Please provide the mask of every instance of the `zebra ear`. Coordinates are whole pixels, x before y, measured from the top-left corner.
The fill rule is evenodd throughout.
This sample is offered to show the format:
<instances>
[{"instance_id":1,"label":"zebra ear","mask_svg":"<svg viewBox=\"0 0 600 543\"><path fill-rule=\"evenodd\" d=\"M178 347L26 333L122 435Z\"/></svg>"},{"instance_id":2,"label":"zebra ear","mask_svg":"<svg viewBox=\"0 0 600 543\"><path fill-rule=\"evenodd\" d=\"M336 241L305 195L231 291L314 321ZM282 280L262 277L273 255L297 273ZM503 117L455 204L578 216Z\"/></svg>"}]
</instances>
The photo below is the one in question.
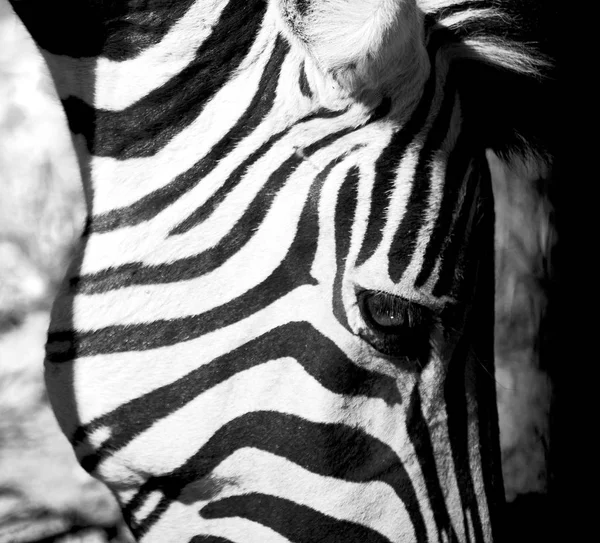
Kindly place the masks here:
<instances>
[{"instance_id":1,"label":"zebra ear","mask_svg":"<svg viewBox=\"0 0 600 543\"><path fill-rule=\"evenodd\" d=\"M362 97L372 91L389 95L394 94L409 103L419 94L429 72L429 61L423 40L423 16L415 0L381 0L368 2L360 0L276 0L286 36L305 49L322 72L332 77L346 91Z\"/></svg>"},{"instance_id":2,"label":"zebra ear","mask_svg":"<svg viewBox=\"0 0 600 543\"><path fill-rule=\"evenodd\" d=\"M536 364L549 292L551 276L551 254L556 241L556 236L550 190L552 181L550 162L544 157L533 152L526 156L514 154L499 155L488 149L486 156L490 171L495 210L496 328L496 358L511 360L528 360Z\"/></svg>"}]
</instances>

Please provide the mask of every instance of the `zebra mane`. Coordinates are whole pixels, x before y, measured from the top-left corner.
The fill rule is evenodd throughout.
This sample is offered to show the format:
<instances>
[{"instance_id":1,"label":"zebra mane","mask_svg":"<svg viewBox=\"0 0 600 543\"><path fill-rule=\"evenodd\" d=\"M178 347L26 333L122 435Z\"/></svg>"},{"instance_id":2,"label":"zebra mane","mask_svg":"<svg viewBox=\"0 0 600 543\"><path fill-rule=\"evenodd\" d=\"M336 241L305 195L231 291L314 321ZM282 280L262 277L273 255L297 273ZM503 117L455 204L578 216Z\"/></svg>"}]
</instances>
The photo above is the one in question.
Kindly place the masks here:
<instances>
[{"instance_id":1,"label":"zebra mane","mask_svg":"<svg viewBox=\"0 0 600 543\"><path fill-rule=\"evenodd\" d=\"M530 24L524 21L522 13L516 14L513 1L449 0L417 0L419 6L427 17L435 21L437 25L450 31L456 37L451 46L451 54L454 59L474 59L501 68L535 78L544 78L552 66L551 60L536 48L534 35Z\"/></svg>"},{"instance_id":2,"label":"zebra mane","mask_svg":"<svg viewBox=\"0 0 600 543\"><path fill-rule=\"evenodd\" d=\"M555 67L546 45L535 2L517 2L513 0L417 0L429 27L429 39L434 40L439 33L444 43L441 49L447 63L458 67L459 82L468 116L480 120L478 130L487 145L518 174L528 178L537 175L545 177L552 160L553 130L551 118L555 88Z\"/></svg>"},{"instance_id":3,"label":"zebra mane","mask_svg":"<svg viewBox=\"0 0 600 543\"><path fill-rule=\"evenodd\" d=\"M452 66L470 117L482 121L477 131L487 138L486 146L493 149L505 159L513 158L517 169L529 169L523 162L550 163L547 136L551 132L547 112L544 108L553 75L552 60L540 45L545 38L538 22L538 0L523 1L517 0L327 0L317 1L277 0L286 36L306 51L324 73L329 75L350 93L367 102L379 103L383 95L393 97L397 112L409 111L420 95L433 61L441 72Z\"/></svg>"}]
</instances>

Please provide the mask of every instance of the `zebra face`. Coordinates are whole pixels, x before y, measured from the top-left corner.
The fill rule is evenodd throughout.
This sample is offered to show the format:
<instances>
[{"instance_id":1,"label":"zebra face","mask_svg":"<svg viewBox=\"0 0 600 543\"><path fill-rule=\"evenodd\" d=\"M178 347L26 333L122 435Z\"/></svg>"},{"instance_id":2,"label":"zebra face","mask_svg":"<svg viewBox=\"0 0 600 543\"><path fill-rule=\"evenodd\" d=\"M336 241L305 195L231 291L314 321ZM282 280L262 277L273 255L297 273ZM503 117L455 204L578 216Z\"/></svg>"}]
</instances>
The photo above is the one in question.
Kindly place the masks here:
<instances>
[{"instance_id":1,"label":"zebra face","mask_svg":"<svg viewBox=\"0 0 600 543\"><path fill-rule=\"evenodd\" d=\"M363 106L298 114L298 122L274 136L269 132L250 147L235 147L231 163L224 157L218 167L227 173L198 204L195 197L178 201L191 209L152 219L163 237L153 236L144 220L136 246L129 241L137 226L111 231L99 216L96 228L127 244L128 250L110 251L111 257L126 261L105 271L85 274L70 281L78 296L61 300L74 308L78 332L68 336L55 330L49 349L53 369L73 353L63 351L65 343L78 353L74 374L77 413L82 422L71 432L83 465L107 481L118 494L136 536L165 540L175 528L188 537L214 530L235 540L237 517L261 542L272 529L293 540L305 524L361 542L382 533L392 540L420 540L439 530L454 538L463 503L482 482L470 479L472 456L458 454L477 442L472 419L477 371L472 329L465 328L465 307L473 307L471 286L479 261L475 226L484 174L470 153L452 177L448 158L460 141L453 124L460 119L458 101L437 99L433 91L428 111L447 122L436 139L404 134L400 126L385 116L370 122ZM102 245L103 232L95 232L88 241L83 267L92 266ZM61 377L48 372L50 390L59 398L69 374L63 364ZM473 530L487 530L476 515ZM295 82L303 64L296 63ZM452 189L445 199L441 188Z\"/></svg>"},{"instance_id":2,"label":"zebra face","mask_svg":"<svg viewBox=\"0 0 600 543\"><path fill-rule=\"evenodd\" d=\"M136 537L148 541L435 541L491 541L491 519L501 498L493 381L490 377L493 327L492 212L484 147L465 108L460 77L451 71L446 30L429 22L429 31L412 2L382 1L366 16L357 1L241 2L191 2L174 21L165 21L157 48L140 55L123 47L118 61L101 57L93 64L94 102L90 104L73 89L63 101L84 163L90 216L79 255L54 306L48 342L46 379L54 408L83 465L115 490ZM72 80L62 72L90 70L90 61L65 58L61 48L52 65L64 86ZM108 40L114 48L124 39L119 31Z\"/></svg>"}]
</instances>

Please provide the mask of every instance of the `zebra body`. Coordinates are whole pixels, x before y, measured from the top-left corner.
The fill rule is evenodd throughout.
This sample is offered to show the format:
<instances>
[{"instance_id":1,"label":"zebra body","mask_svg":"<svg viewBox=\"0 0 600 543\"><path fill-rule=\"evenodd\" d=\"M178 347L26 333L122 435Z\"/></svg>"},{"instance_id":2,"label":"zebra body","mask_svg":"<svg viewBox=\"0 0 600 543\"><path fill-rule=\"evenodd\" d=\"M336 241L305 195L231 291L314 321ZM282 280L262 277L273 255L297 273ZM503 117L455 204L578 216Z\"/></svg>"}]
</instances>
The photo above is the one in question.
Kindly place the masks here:
<instances>
[{"instance_id":1,"label":"zebra body","mask_svg":"<svg viewBox=\"0 0 600 543\"><path fill-rule=\"evenodd\" d=\"M39 6L32 0L12 2L45 54L69 122L84 177L89 216L77 258L55 303L47 346L46 379L54 410L84 467L112 487L139 541L233 542L334 541L404 542L491 541L497 538L502 495L493 373L493 212L486 148L524 159L532 149L519 138L495 141L483 111L472 105L467 65L528 80L537 78L542 62L505 36L510 21L498 2L440 1L408 2L187 0ZM66 22L69 12L80 24Z\"/></svg>"}]
</instances>

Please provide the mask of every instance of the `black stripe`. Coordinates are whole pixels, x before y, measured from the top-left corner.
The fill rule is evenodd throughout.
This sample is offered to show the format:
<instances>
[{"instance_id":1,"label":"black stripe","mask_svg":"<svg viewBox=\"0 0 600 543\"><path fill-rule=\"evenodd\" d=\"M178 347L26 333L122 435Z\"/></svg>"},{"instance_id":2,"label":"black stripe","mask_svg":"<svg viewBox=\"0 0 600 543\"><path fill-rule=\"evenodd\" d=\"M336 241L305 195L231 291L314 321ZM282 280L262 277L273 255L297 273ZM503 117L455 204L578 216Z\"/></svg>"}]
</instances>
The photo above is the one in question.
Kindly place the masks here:
<instances>
[{"instance_id":1,"label":"black stripe","mask_svg":"<svg viewBox=\"0 0 600 543\"><path fill-rule=\"evenodd\" d=\"M335 239L336 273L333 285L333 313L336 318L345 328L349 328L343 301L342 292L344 271L351 243L352 229L354 223L358 197L359 170L358 166L352 166L348 171L339 191L335 211Z\"/></svg>"},{"instance_id":2,"label":"black stripe","mask_svg":"<svg viewBox=\"0 0 600 543\"><path fill-rule=\"evenodd\" d=\"M257 493L229 497L206 505L200 512L201 516L208 519L242 517L269 527L295 543L313 543L318 542L339 543L391 543L389 539L372 529L350 521L340 520L315 510L307 506L278 497Z\"/></svg>"},{"instance_id":3,"label":"black stripe","mask_svg":"<svg viewBox=\"0 0 600 543\"><path fill-rule=\"evenodd\" d=\"M76 97L68 97L63 103L71 131L84 136L89 152L94 155L124 159L153 156L200 115L205 105L225 84L238 68L250 49L262 22L266 3L256 0L252 0L241 5L232 1L223 11L211 34L201 45L194 60L183 70L162 86L154 90L136 103L121 111L115 112L96 109ZM236 36L235 40L230 39L233 32Z\"/></svg>"},{"instance_id":4,"label":"black stripe","mask_svg":"<svg viewBox=\"0 0 600 543\"><path fill-rule=\"evenodd\" d=\"M384 96L378 106L374 110L366 123L373 123L378 121L382 119L387 116L390 112L392 107L392 101L390 97Z\"/></svg>"},{"instance_id":5,"label":"black stripe","mask_svg":"<svg viewBox=\"0 0 600 543\"><path fill-rule=\"evenodd\" d=\"M475 490L469 459L469 416L467 406L467 395L476 392L471 390L467 391L465 386L466 372L466 362L470 357L470 336L465 334L460 340L452 355L445 380L444 387L444 397L446 405L448 432L453 463L460 496L463 514L463 523L467 541L472 541L483 542L483 528L477 504L479 498ZM475 533L471 533L467 516L468 511L471 515L472 525ZM482 469L489 469L491 466L482 466ZM485 399L479 397L480 401ZM465 338L469 338L468 342ZM493 401L492 397L489 401Z\"/></svg>"},{"instance_id":6,"label":"black stripe","mask_svg":"<svg viewBox=\"0 0 600 543\"><path fill-rule=\"evenodd\" d=\"M293 415L269 411L259 411L245 414L224 425L191 458L169 475L151 479L141 487L136 496L128 503L126 508L129 514L144 504L148 495L158 488L165 494L165 499L141 526L142 531L147 531L152 523L156 521L172 501L179 499L186 486L210 476L213 470L236 451L246 447L259 449L285 458L312 473L351 482L379 481L388 484L404 504L416 534L416 541L427 541L426 529L413 484L401 461L388 445L360 429L338 424L312 422ZM293 522L284 513L284 522ZM187 492L186 500L192 499ZM203 496L206 500L206 493L202 489Z\"/></svg>"},{"instance_id":7,"label":"black stripe","mask_svg":"<svg viewBox=\"0 0 600 543\"><path fill-rule=\"evenodd\" d=\"M435 66L432 62L431 72L423 90L422 96L415 110L406 124L398 129L393 135L390 141L377 160L375 166L375 177L371 193L369 217L366 231L361 248L357 257L356 266L360 266L374 254L382 239L386 216L386 211L389 207L390 199L397 181L396 171L409 145L413 143L426 119L433 100L436 83Z\"/></svg>"},{"instance_id":8,"label":"black stripe","mask_svg":"<svg viewBox=\"0 0 600 543\"><path fill-rule=\"evenodd\" d=\"M456 100L455 88L451 80L447 78L441 90L444 96L442 103L419 154L416 170L412 182L411 193L402 220L393 237L388 256L388 270L391 280L396 283L400 281L404 272L413 258L419 233L425 221L431 188L431 173L433 169L433 158L436 152L442 145L449 131Z\"/></svg>"},{"instance_id":9,"label":"black stripe","mask_svg":"<svg viewBox=\"0 0 600 543\"><path fill-rule=\"evenodd\" d=\"M293 3L298 14L303 17L307 15L311 6L311 0L292 0Z\"/></svg>"},{"instance_id":10,"label":"black stripe","mask_svg":"<svg viewBox=\"0 0 600 543\"><path fill-rule=\"evenodd\" d=\"M294 127L292 126L272 136L257 149L253 152L238 166L233 171L223 184L199 207L187 217L169 231L168 235L171 236L184 234L191 229L205 221L218 207L232 190L239 185L244 176L251 167L271 150L273 146L289 133Z\"/></svg>"},{"instance_id":11,"label":"black stripe","mask_svg":"<svg viewBox=\"0 0 600 543\"><path fill-rule=\"evenodd\" d=\"M481 205L484 201L476 202L475 199L480 186L490 183L488 166L485 157L480 156L472 161L472 169L466 181L464 197L460 203L460 208L451 228L446 237L440 258L441 264L438 279L432 291L433 295L438 297L449 294L452 290L456 290L455 294L459 296L458 291L468 286L470 277L474 272L473 263L478 261L478 247L468 246L471 233L468 229L469 221L473 213L473 206ZM493 208L487 208L486 212L493 212ZM489 206L493 205L490 199Z\"/></svg>"},{"instance_id":12,"label":"black stripe","mask_svg":"<svg viewBox=\"0 0 600 543\"><path fill-rule=\"evenodd\" d=\"M345 110L333 111L325 108L321 108L300 120L295 124L280 132L274 135L246 158L230 175L221 187L205 202L183 221L170 231L168 235L176 235L185 233L208 218L225 199L228 194L240 183L248 169L253 165L261 158L266 155L275 144L290 133L298 124L311 122L316 119L323 119L334 118L342 115L346 112Z\"/></svg>"},{"instance_id":13,"label":"black stripe","mask_svg":"<svg viewBox=\"0 0 600 543\"><path fill-rule=\"evenodd\" d=\"M477 414L479 434L479 452L481 461L485 498L487 502L493 541L505 541L506 520L503 516L505 500L502 472L496 390L494 359L494 327L495 317L494 302L495 280L494 248L495 221L491 180L488 176L479 189L482 198L490 207L479 223L473 243L478 256L475 299L471 310L473 315L468 324L473 328L465 330L465 336L472 338L471 348L474 355L470 361L469 369L474 376L475 386L474 395L477 400ZM485 165L487 171L487 161Z\"/></svg>"},{"instance_id":14,"label":"black stripe","mask_svg":"<svg viewBox=\"0 0 600 543\"><path fill-rule=\"evenodd\" d=\"M231 540L221 537L209 535L195 535L188 543L233 543Z\"/></svg>"},{"instance_id":15,"label":"black stripe","mask_svg":"<svg viewBox=\"0 0 600 543\"><path fill-rule=\"evenodd\" d=\"M351 132L354 128L345 128L318 140L305 148L303 155L295 153L290 156L271 174L239 220L217 245L206 250L201 253L166 264L148 265L138 262L131 263L94 274L71 279L71 285L76 286L79 293L94 294L136 285L151 285L169 283L197 278L218 268L241 249L255 234L280 190L297 167L307 158Z\"/></svg>"},{"instance_id":16,"label":"black stripe","mask_svg":"<svg viewBox=\"0 0 600 543\"><path fill-rule=\"evenodd\" d=\"M205 313L171 320L160 320L149 323L111 326L91 332L80 333L74 330L49 333L46 354L48 361L53 362L69 361L76 357L96 354L150 349L170 345L198 337L211 331L222 328L249 316L277 300L301 285L317 283L310 273L317 245L319 226L315 202L309 197L303 209L296 231L296 235L286 257L267 279L232 301ZM335 158L318 174L309 192L309 196L320 193L320 188L334 163L341 159ZM68 303L67 297L63 297L64 304Z\"/></svg>"},{"instance_id":17,"label":"black stripe","mask_svg":"<svg viewBox=\"0 0 600 543\"><path fill-rule=\"evenodd\" d=\"M316 284L316 280L310 275L310 266L314 255L303 253L298 254L294 246L317 246L310 231L309 243L303 238L301 229L286 258L267 279L242 295L227 303L205 313L167 320L163 319L141 324L109 326L92 332L67 331L50 333L48 337L47 350L47 359L52 362L63 362L79 357L130 351L139 351L168 346L199 337L210 332L230 325L246 318L286 295L297 287L308 284ZM318 224L305 225L305 230L313 228L318 230Z\"/></svg>"},{"instance_id":18,"label":"black stripe","mask_svg":"<svg viewBox=\"0 0 600 543\"><path fill-rule=\"evenodd\" d=\"M230 130L211 149L205 156L187 171L177 176L173 181L143 197L130 206L113 210L92 218L91 232L107 232L126 226L133 226L153 218L194 187L218 165L224 156L228 155L241 140L251 134L270 112L274 103L281 67L289 48L284 40L278 35L271 57L266 65L255 94L247 109Z\"/></svg>"},{"instance_id":19,"label":"black stripe","mask_svg":"<svg viewBox=\"0 0 600 543\"><path fill-rule=\"evenodd\" d=\"M73 444L78 445L87 441L86 437L99 428L110 427L110 436L96 452L80 460L86 471L93 471L101 461L124 447L153 424L183 407L205 392L239 373L279 358L291 357L310 375L326 389L336 394L381 398L389 405L400 404L402 399L394 378L367 370L355 365L330 339L323 335L306 322L292 322L274 329L205 365L201 366L174 382L156 389L130 401L114 410L77 429L72 438ZM327 364L322 363L323 359L329 360Z\"/></svg>"},{"instance_id":20,"label":"black stripe","mask_svg":"<svg viewBox=\"0 0 600 543\"><path fill-rule=\"evenodd\" d=\"M299 87L302 95L312 100L313 94L306 76L305 64L303 61L300 67L299 80Z\"/></svg>"},{"instance_id":21,"label":"black stripe","mask_svg":"<svg viewBox=\"0 0 600 543\"><path fill-rule=\"evenodd\" d=\"M451 523L437 469L430 431L421 409L421 398L418 390L416 387L411 395L406 425L409 438L414 447L416 456L423 474L431 509L438 532L438 539L439 543L459 541L457 535Z\"/></svg>"},{"instance_id":22,"label":"black stripe","mask_svg":"<svg viewBox=\"0 0 600 543\"><path fill-rule=\"evenodd\" d=\"M49 2L34 0L11 0L12 6L40 47L51 53L58 55L65 55L76 58L102 56L114 61L122 61L136 57L145 49L159 43L167 33L189 9L195 0L181 0L177 2L164 2L164 0L138 0L123 2L110 1L98 2L75 0L63 0L59 2Z\"/></svg>"},{"instance_id":23,"label":"black stripe","mask_svg":"<svg viewBox=\"0 0 600 543\"><path fill-rule=\"evenodd\" d=\"M436 59L439 49L454 39L451 32L443 28L428 36L427 49L431 67L428 79L423 89L422 96L415 110L405 125L400 127L394 134L390 142L383 151L376 164L376 175L371 194L369 219L364 239L355 266L360 266L374 254L382 239L386 216L393 190L397 182L396 171L409 145L416 143L416 139L428 116L435 95L437 71ZM426 17L425 24L428 26L436 23L431 17Z\"/></svg>"},{"instance_id":24,"label":"black stripe","mask_svg":"<svg viewBox=\"0 0 600 543\"><path fill-rule=\"evenodd\" d=\"M466 180L466 174L475 149L475 142L466 136L464 128L462 129L455 146L448 159L446 169L440 209L430 238L425 251L423 264L415 282L415 287L420 288L426 283L433 271L437 259L440 255L444 241L451 227L452 218L457 211L458 200L462 188Z\"/></svg>"}]
</instances>

